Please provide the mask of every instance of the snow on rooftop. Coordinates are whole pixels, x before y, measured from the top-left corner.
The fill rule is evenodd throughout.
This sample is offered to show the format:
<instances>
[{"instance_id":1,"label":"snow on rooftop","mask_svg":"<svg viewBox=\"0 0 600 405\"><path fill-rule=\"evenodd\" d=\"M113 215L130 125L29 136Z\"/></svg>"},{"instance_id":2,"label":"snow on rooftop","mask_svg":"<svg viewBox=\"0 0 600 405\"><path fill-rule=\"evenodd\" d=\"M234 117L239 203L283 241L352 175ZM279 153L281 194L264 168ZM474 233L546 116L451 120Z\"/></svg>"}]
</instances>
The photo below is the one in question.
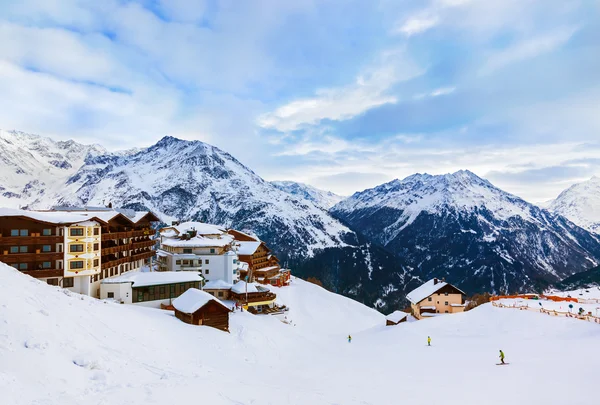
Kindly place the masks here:
<instances>
[{"instance_id":1,"label":"snow on rooftop","mask_svg":"<svg viewBox=\"0 0 600 405\"><path fill-rule=\"evenodd\" d=\"M449 284L444 281L437 279L431 279L419 287L411 291L406 297L411 303L416 304L439 290L443 287Z\"/></svg>"},{"instance_id":2,"label":"snow on rooftop","mask_svg":"<svg viewBox=\"0 0 600 405\"><path fill-rule=\"evenodd\" d=\"M170 238L162 240L161 244L165 246L178 247L225 247L233 242L233 237L227 234L223 234L216 238L211 238L203 236L196 236L191 238L187 240L183 239Z\"/></svg>"},{"instance_id":3,"label":"snow on rooftop","mask_svg":"<svg viewBox=\"0 0 600 405\"><path fill-rule=\"evenodd\" d=\"M392 322L397 323L401 321L402 319L406 318L409 314L402 311L397 310L392 313L386 316L386 319Z\"/></svg>"},{"instance_id":4,"label":"snow on rooftop","mask_svg":"<svg viewBox=\"0 0 600 405\"><path fill-rule=\"evenodd\" d=\"M182 312L187 314L191 314L195 312L211 301L214 301L221 305L228 310L230 309L219 300L210 294L204 291L195 288L191 288L186 291L172 302L173 307Z\"/></svg>"},{"instance_id":5,"label":"snow on rooftop","mask_svg":"<svg viewBox=\"0 0 600 405\"><path fill-rule=\"evenodd\" d=\"M93 215L87 212L76 212L54 211L35 211L6 208L0 208L0 216L24 216L35 220L57 224L65 224L78 223L91 220L93 217L97 217L102 220L100 216Z\"/></svg>"},{"instance_id":6,"label":"snow on rooftop","mask_svg":"<svg viewBox=\"0 0 600 405\"><path fill-rule=\"evenodd\" d=\"M203 277L197 272L188 271L170 272L145 272L131 271L118 276L104 279L101 283L104 284L131 283L133 287L138 287L158 285L182 283L187 282L195 282L203 280Z\"/></svg>"},{"instance_id":7,"label":"snow on rooftop","mask_svg":"<svg viewBox=\"0 0 600 405\"><path fill-rule=\"evenodd\" d=\"M240 294L248 292L249 293L255 293L259 292L259 291L256 284L252 283L246 283L246 282L242 280L233 285L233 286L230 291ZM247 286L247 291L246 288L246 284Z\"/></svg>"},{"instance_id":8,"label":"snow on rooftop","mask_svg":"<svg viewBox=\"0 0 600 405\"><path fill-rule=\"evenodd\" d=\"M239 246L237 251L238 255L253 255L261 244L263 242L257 241L238 241L237 243Z\"/></svg>"},{"instance_id":9,"label":"snow on rooftop","mask_svg":"<svg viewBox=\"0 0 600 405\"><path fill-rule=\"evenodd\" d=\"M226 228L216 225L192 221L188 222L184 222L178 225L173 226L167 228L173 228L177 230L181 234L186 233L189 231L195 230L198 235L217 235L221 234L226 233Z\"/></svg>"},{"instance_id":10,"label":"snow on rooftop","mask_svg":"<svg viewBox=\"0 0 600 405\"><path fill-rule=\"evenodd\" d=\"M265 272L275 270L281 268L278 266L271 266L267 267L254 270L254 272Z\"/></svg>"},{"instance_id":11,"label":"snow on rooftop","mask_svg":"<svg viewBox=\"0 0 600 405\"><path fill-rule=\"evenodd\" d=\"M206 289L225 290L230 290L232 287L234 285L223 280L219 279L220 280L214 280L206 282L203 288L203 289L208 290Z\"/></svg>"}]
</instances>

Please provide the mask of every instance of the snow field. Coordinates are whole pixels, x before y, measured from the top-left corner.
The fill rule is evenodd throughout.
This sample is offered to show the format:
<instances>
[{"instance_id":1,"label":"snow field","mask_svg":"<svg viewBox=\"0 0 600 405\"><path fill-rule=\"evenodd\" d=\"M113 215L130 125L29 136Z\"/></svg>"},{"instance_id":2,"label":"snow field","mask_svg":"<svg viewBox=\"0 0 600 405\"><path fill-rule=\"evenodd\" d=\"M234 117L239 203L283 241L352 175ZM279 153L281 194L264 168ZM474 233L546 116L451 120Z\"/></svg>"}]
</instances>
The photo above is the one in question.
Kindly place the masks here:
<instances>
[{"instance_id":1,"label":"snow field","mask_svg":"<svg viewBox=\"0 0 600 405\"><path fill-rule=\"evenodd\" d=\"M273 317L238 312L231 314L229 334L214 329L183 324L168 312L130 305L107 303L65 292L0 265L0 388L3 404L69 405L74 404L173 404L193 401L208 404L432 404L504 404L508 403L585 404L594 403L593 385L598 377L592 372L600 362L600 326L572 319L542 316L534 312L495 308L488 304L466 313L385 327L382 315L371 309L300 280L294 280L291 287L278 289L278 300L291 308L288 313L295 326L283 324ZM504 349L509 366L497 367L499 349ZM345 340L349 332L354 337L351 345ZM427 335L432 337L432 347L426 347Z\"/></svg>"}]
</instances>

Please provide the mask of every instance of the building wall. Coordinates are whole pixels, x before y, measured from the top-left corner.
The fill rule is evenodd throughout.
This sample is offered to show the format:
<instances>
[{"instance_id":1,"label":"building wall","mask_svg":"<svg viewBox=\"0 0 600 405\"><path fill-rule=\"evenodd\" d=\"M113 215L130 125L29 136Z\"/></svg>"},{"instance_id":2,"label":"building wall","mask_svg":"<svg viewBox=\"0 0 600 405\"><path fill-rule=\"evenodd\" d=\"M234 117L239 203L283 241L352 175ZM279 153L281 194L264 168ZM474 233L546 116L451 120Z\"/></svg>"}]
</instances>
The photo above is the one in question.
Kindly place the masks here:
<instances>
[{"instance_id":1,"label":"building wall","mask_svg":"<svg viewBox=\"0 0 600 405\"><path fill-rule=\"evenodd\" d=\"M199 271L207 281L219 280L223 280L229 283L233 283L239 280L239 275L237 267L237 256L233 251L229 251L224 254L195 255L174 253L165 257L162 262L167 264L161 269L168 271Z\"/></svg>"},{"instance_id":2,"label":"building wall","mask_svg":"<svg viewBox=\"0 0 600 405\"><path fill-rule=\"evenodd\" d=\"M465 307L451 307L450 304L462 304L462 294L450 293L446 294L442 292L433 294L416 305L412 303L411 308L415 317L422 320L421 311L421 307L436 307L432 312L443 314L444 313L450 313L463 312Z\"/></svg>"},{"instance_id":3,"label":"building wall","mask_svg":"<svg viewBox=\"0 0 600 405\"><path fill-rule=\"evenodd\" d=\"M122 301L125 304L132 304L132 288L131 283L105 283L100 285L100 299L108 299L108 293L112 292L114 295L113 299Z\"/></svg>"}]
</instances>

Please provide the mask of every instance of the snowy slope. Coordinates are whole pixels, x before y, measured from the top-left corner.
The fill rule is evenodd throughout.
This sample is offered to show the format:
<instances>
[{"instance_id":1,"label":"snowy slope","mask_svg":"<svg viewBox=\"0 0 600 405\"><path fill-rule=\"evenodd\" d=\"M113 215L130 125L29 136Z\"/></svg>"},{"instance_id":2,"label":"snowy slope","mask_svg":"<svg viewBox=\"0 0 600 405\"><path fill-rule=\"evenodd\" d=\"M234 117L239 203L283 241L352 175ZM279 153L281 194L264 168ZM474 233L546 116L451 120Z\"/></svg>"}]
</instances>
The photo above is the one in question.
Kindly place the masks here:
<instances>
[{"instance_id":1,"label":"snowy slope","mask_svg":"<svg viewBox=\"0 0 600 405\"><path fill-rule=\"evenodd\" d=\"M592 388L597 378L591 367L600 363L600 353L597 349L600 333L599 325L572 319L543 316L534 312L495 308L487 304L470 312L390 327L379 326L361 331L362 321L355 324L353 313L360 310L362 320L369 318L367 311L318 289L290 289L288 298L299 304L301 299L293 293L307 293L306 300L318 299L323 317L335 318L337 330L310 323L311 307L296 306L297 326L286 325L274 319L236 312L230 318L231 333L181 323L169 312L139 307L107 303L75 295L26 277L5 266L0 266L0 386L3 402L11 405L136 404L179 404L194 400L208 404L302 404L389 405L403 403L414 405L441 403L448 405L484 403L490 405L513 403L582 404L594 403L596 395ZM505 352L509 366L496 367L498 348ZM432 348L425 345L427 336L432 336ZM373 313L373 323L384 318ZM352 344L346 342L347 334L352 334Z\"/></svg>"},{"instance_id":2,"label":"snowy slope","mask_svg":"<svg viewBox=\"0 0 600 405\"><path fill-rule=\"evenodd\" d=\"M593 176L590 180L576 184L561 193L552 203L548 209L559 214L567 218L576 224L594 233L600 234L600 177Z\"/></svg>"},{"instance_id":3,"label":"snowy slope","mask_svg":"<svg viewBox=\"0 0 600 405\"><path fill-rule=\"evenodd\" d=\"M253 230L279 254L292 257L311 257L316 250L328 247L344 246L343 237L351 231L329 215L327 211L306 200L295 198L266 182L230 155L210 145L197 141L185 141L166 136L156 144L146 149L129 151L124 153L88 155L80 169L64 180L60 189L48 190L29 204L35 208L47 208L53 205L101 205L111 203L117 207L137 209L149 209L158 214L166 222L175 219L200 220L225 226Z\"/></svg>"},{"instance_id":4,"label":"snowy slope","mask_svg":"<svg viewBox=\"0 0 600 405\"><path fill-rule=\"evenodd\" d=\"M327 210L347 197L340 196L332 192L319 189L303 183L288 181L272 181L271 184L283 191L297 197L311 201L316 205Z\"/></svg>"},{"instance_id":5,"label":"snowy slope","mask_svg":"<svg viewBox=\"0 0 600 405\"><path fill-rule=\"evenodd\" d=\"M586 270L600 262L600 239L560 216L541 209L495 187L487 181L468 171L460 171L452 174L435 176L417 173L402 180L396 180L356 194L333 207L331 212L350 226L404 259L422 278L443 277L468 293L483 291L503 292L524 291L541 288L577 272Z\"/></svg>"},{"instance_id":6,"label":"snowy slope","mask_svg":"<svg viewBox=\"0 0 600 405\"><path fill-rule=\"evenodd\" d=\"M0 206L15 208L25 205L46 194L51 194L59 190L68 178L72 175L82 166L87 155L105 154L106 150L97 145L82 145L72 141L53 141L52 139L15 131L0 130L0 193Z\"/></svg>"}]
</instances>

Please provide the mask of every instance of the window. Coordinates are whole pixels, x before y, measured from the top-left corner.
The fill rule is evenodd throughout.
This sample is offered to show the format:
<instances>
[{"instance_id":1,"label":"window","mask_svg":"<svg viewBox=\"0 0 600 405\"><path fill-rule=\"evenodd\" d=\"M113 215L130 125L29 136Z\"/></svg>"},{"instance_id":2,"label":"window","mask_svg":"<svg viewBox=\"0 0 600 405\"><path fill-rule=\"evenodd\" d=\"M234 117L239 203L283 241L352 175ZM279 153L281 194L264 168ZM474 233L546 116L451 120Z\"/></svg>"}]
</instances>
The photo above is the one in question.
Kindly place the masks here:
<instances>
[{"instance_id":1,"label":"window","mask_svg":"<svg viewBox=\"0 0 600 405\"><path fill-rule=\"evenodd\" d=\"M189 260L183 260L183 265L189 265Z\"/></svg>"},{"instance_id":2,"label":"window","mask_svg":"<svg viewBox=\"0 0 600 405\"><path fill-rule=\"evenodd\" d=\"M96 228L98 227L94 228L93 233L95 235L99 235L100 231L100 228Z\"/></svg>"},{"instance_id":3,"label":"window","mask_svg":"<svg viewBox=\"0 0 600 405\"><path fill-rule=\"evenodd\" d=\"M63 251L63 244L59 244L58 247L58 252L62 253Z\"/></svg>"},{"instance_id":4,"label":"window","mask_svg":"<svg viewBox=\"0 0 600 405\"><path fill-rule=\"evenodd\" d=\"M176 265L181 265L181 260L176 260Z\"/></svg>"},{"instance_id":5,"label":"window","mask_svg":"<svg viewBox=\"0 0 600 405\"><path fill-rule=\"evenodd\" d=\"M82 236L84 235L84 231L83 228L73 228L71 229L70 230L70 236Z\"/></svg>"},{"instance_id":6,"label":"window","mask_svg":"<svg viewBox=\"0 0 600 405\"><path fill-rule=\"evenodd\" d=\"M446 309L445 313L449 313Z\"/></svg>"},{"instance_id":7,"label":"window","mask_svg":"<svg viewBox=\"0 0 600 405\"><path fill-rule=\"evenodd\" d=\"M19 230L17 229L11 229L11 236L19 236Z\"/></svg>"},{"instance_id":8,"label":"window","mask_svg":"<svg viewBox=\"0 0 600 405\"><path fill-rule=\"evenodd\" d=\"M205 262L205 264L209 264L209 259L206 259Z\"/></svg>"},{"instance_id":9,"label":"window","mask_svg":"<svg viewBox=\"0 0 600 405\"><path fill-rule=\"evenodd\" d=\"M223 297L223 292L221 291L219 291L218 294L219 297Z\"/></svg>"},{"instance_id":10,"label":"window","mask_svg":"<svg viewBox=\"0 0 600 405\"><path fill-rule=\"evenodd\" d=\"M17 246L11 246L10 249L10 253L18 253L19 251L19 247Z\"/></svg>"},{"instance_id":11,"label":"window","mask_svg":"<svg viewBox=\"0 0 600 405\"><path fill-rule=\"evenodd\" d=\"M19 265L19 269L22 270L27 270L28 268L28 264L26 263L20 263Z\"/></svg>"},{"instance_id":12,"label":"window","mask_svg":"<svg viewBox=\"0 0 600 405\"><path fill-rule=\"evenodd\" d=\"M162 287L159 287L159 293L161 294L165 294L166 290L164 286L160 286Z\"/></svg>"},{"instance_id":13,"label":"window","mask_svg":"<svg viewBox=\"0 0 600 405\"><path fill-rule=\"evenodd\" d=\"M94 243L93 245L93 249L94 251L98 251L99 249L99 243Z\"/></svg>"},{"instance_id":14,"label":"window","mask_svg":"<svg viewBox=\"0 0 600 405\"><path fill-rule=\"evenodd\" d=\"M52 233L52 229L43 229L42 234L44 236L50 236Z\"/></svg>"},{"instance_id":15,"label":"window","mask_svg":"<svg viewBox=\"0 0 600 405\"><path fill-rule=\"evenodd\" d=\"M80 260L81 261L74 261L70 262L70 269L83 269L84 267L84 262Z\"/></svg>"},{"instance_id":16,"label":"window","mask_svg":"<svg viewBox=\"0 0 600 405\"><path fill-rule=\"evenodd\" d=\"M19 265L17 264L11 264L12 267L16 269L20 268L19 267Z\"/></svg>"},{"instance_id":17,"label":"window","mask_svg":"<svg viewBox=\"0 0 600 405\"><path fill-rule=\"evenodd\" d=\"M107 295L108 298L114 298L114 292L108 292Z\"/></svg>"},{"instance_id":18,"label":"window","mask_svg":"<svg viewBox=\"0 0 600 405\"><path fill-rule=\"evenodd\" d=\"M448 306L449 305L447 300L445 303L445 306Z\"/></svg>"},{"instance_id":19,"label":"window","mask_svg":"<svg viewBox=\"0 0 600 405\"><path fill-rule=\"evenodd\" d=\"M21 229L19 232L19 236L28 236L29 234L28 230L26 229Z\"/></svg>"},{"instance_id":20,"label":"window","mask_svg":"<svg viewBox=\"0 0 600 405\"><path fill-rule=\"evenodd\" d=\"M210 251L211 255L213 253L215 253L215 249L213 248L211 248Z\"/></svg>"},{"instance_id":21,"label":"window","mask_svg":"<svg viewBox=\"0 0 600 405\"><path fill-rule=\"evenodd\" d=\"M63 287L65 288L74 287L74 278L63 278Z\"/></svg>"},{"instance_id":22,"label":"window","mask_svg":"<svg viewBox=\"0 0 600 405\"><path fill-rule=\"evenodd\" d=\"M448 296L448 292L445 292L444 295L447 296Z\"/></svg>"},{"instance_id":23,"label":"window","mask_svg":"<svg viewBox=\"0 0 600 405\"><path fill-rule=\"evenodd\" d=\"M210 274L209 273L209 269L206 269L205 272L206 275Z\"/></svg>"},{"instance_id":24,"label":"window","mask_svg":"<svg viewBox=\"0 0 600 405\"><path fill-rule=\"evenodd\" d=\"M192 253L192 249L190 248L184 248L183 251L184 254L190 254Z\"/></svg>"},{"instance_id":25,"label":"window","mask_svg":"<svg viewBox=\"0 0 600 405\"><path fill-rule=\"evenodd\" d=\"M52 279L47 279L47 284L51 285L58 286L58 278L50 278Z\"/></svg>"},{"instance_id":26,"label":"window","mask_svg":"<svg viewBox=\"0 0 600 405\"><path fill-rule=\"evenodd\" d=\"M432 297L428 297L428 301L431 302L432 301Z\"/></svg>"},{"instance_id":27,"label":"window","mask_svg":"<svg viewBox=\"0 0 600 405\"><path fill-rule=\"evenodd\" d=\"M47 261L42 263L42 267L45 269L51 268L51 262Z\"/></svg>"},{"instance_id":28,"label":"window","mask_svg":"<svg viewBox=\"0 0 600 405\"><path fill-rule=\"evenodd\" d=\"M99 259L94 259L93 264L94 267L98 267L99 265Z\"/></svg>"},{"instance_id":29,"label":"window","mask_svg":"<svg viewBox=\"0 0 600 405\"><path fill-rule=\"evenodd\" d=\"M27 253L28 251L28 247L26 246L19 246L19 252L22 253Z\"/></svg>"},{"instance_id":30,"label":"window","mask_svg":"<svg viewBox=\"0 0 600 405\"><path fill-rule=\"evenodd\" d=\"M51 252L51 245L43 245L42 247L42 251L45 252Z\"/></svg>"},{"instance_id":31,"label":"window","mask_svg":"<svg viewBox=\"0 0 600 405\"><path fill-rule=\"evenodd\" d=\"M83 244L73 244L69 246L69 251L72 252L83 252Z\"/></svg>"}]
</instances>

